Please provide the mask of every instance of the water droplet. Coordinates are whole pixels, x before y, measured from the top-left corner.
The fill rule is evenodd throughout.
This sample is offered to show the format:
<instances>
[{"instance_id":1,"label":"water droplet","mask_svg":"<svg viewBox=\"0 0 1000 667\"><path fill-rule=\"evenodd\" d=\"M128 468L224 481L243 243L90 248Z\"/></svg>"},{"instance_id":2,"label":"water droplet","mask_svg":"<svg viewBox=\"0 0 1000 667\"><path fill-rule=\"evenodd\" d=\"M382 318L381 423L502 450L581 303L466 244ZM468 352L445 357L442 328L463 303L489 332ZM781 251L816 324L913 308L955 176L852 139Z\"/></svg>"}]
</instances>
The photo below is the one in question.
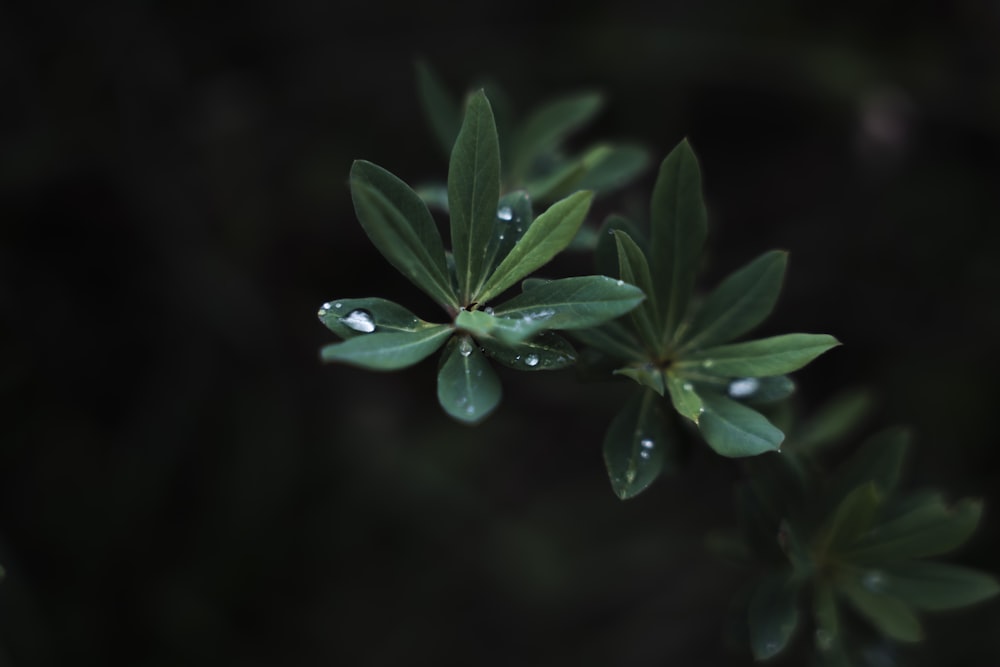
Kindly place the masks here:
<instances>
[{"instance_id":1,"label":"water droplet","mask_svg":"<svg viewBox=\"0 0 1000 667\"><path fill-rule=\"evenodd\" d=\"M343 306L343 304L339 302L338 302L334 304L334 308L337 309L341 309Z\"/></svg>"},{"instance_id":2,"label":"water droplet","mask_svg":"<svg viewBox=\"0 0 1000 667\"><path fill-rule=\"evenodd\" d=\"M525 359L525 364L531 367L536 366L539 362L539 357L533 354L529 354Z\"/></svg>"},{"instance_id":3,"label":"water droplet","mask_svg":"<svg viewBox=\"0 0 1000 667\"><path fill-rule=\"evenodd\" d=\"M714 361L710 359L709 360L705 360L702 364L703 369L704 368L710 368L714 365Z\"/></svg>"},{"instance_id":4,"label":"water droplet","mask_svg":"<svg viewBox=\"0 0 1000 667\"><path fill-rule=\"evenodd\" d=\"M327 312L325 309L321 308L318 311L317 315L320 317L324 316Z\"/></svg>"},{"instance_id":5,"label":"water droplet","mask_svg":"<svg viewBox=\"0 0 1000 667\"><path fill-rule=\"evenodd\" d=\"M370 333L374 331L376 327L372 318L371 314L364 310L353 310L345 317L339 320L344 324L351 329L363 333Z\"/></svg>"},{"instance_id":6,"label":"water droplet","mask_svg":"<svg viewBox=\"0 0 1000 667\"><path fill-rule=\"evenodd\" d=\"M491 307L486 307L483 312L484 312L488 315L494 315L494 309Z\"/></svg>"},{"instance_id":7,"label":"water droplet","mask_svg":"<svg viewBox=\"0 0 1000 667\"><path fill-rule=\"evenodd\" d=\"M880 592L884 588L885 582L885 575L880 571L876 570L872 570L865 573L862 578L862 585L868 590L872 592Z\"/></svg>"},{"instance_id":8,"label":"water droplet","mask_svg":"<svg viewBox=\"0 0 1000 667\"><path fill-rule=\"evenodd\" d=\"M640 445L645 449L652 449L656 443L651 439L647 438L641 440Z\"/></svg>"},{"instance_id":9,"label":"water droplet","mask_svg":"<svg viewBox=\"0 0 1000 667\"><path fill-rule=\"evenodd\" d=\"M683 390L686 391L693 391L693 385L689 382L685 382L683 385Z\"/></svg>"},{"instance_id":10,"label":"water droplet","mask_svg":"<svg viewBox=\"0 0 1000 667\"><path fill-rule=\"evenodd\" d=\"M505 238L505 236L502 232L499 236L499 240L504 240Z\"/></svg>"},{"instance_id":11,"label":"water droplet","mask_svg":"<svg viewBox=\"0 0 1000 667\"><path fill-rule=\"evenodd\" d=\"M465 412L468 414L472 414L475 412L475 408L473 405L469 405L465 408Z\"/></svg>"},{"instance_id":12,"label":"water droplet","mask_svg":"<svg viewBox=\"0 0 1000 667\"><path fill-rule=\"evenodd\" d=\"M733 398L746 398L751 396L759 390L760 386L760 382L757 378L749 377L734 380L729 384L728 391L729 395Z\"/></svg>"},{"instance_id":13,"label":"water droplet","mask_svg":"<svg viewBox=\"0 0 1000 667\"><path fill-rule=\"evenodd\" d=\"M647 460L649 459L651 455L649 451L647 450L641 450L639 454L640 458Z\"/></svg>"},{"instance_id":14,"label":"water droplet","mask_svg":"<svg viewBox=\"0 0 1000 667\"><path fill-rule=\"evenodd\" d=\"M322 309L326 310L330 310L331 309L331 305L328 301L321 306Z\"/></svg>"},{"instance_id":15,"label":"water droplet","mask_svg":"<svg viewBox=\"0 0 1000 667\"><path fill-rule=\"evenodd\" d=\"M507 206L502 207L498 208L497 213L498 218L505 221L509 221L513 219L513 212L512 208Z\"/></svg>"},{"instance_id":16,"label":"water droplet","mask_svg":"<svg viewBox=\"0 0 1000 667\"><path fill-rule=\"evenodd\" d=\"M618 286L622 286L625 284L623 280L620 279L616 281L616 283Z\"/></svg>"},{"instance_id":17,"label":"water droplet","mask_svg":"<svg viewBox=\"0 0 1000 667\"><path fill-rule=\"evenodd\" d=\"M473 345L468 337L463 337L459 343L459 350L460 354L464 357L469 357L473 350Z\"/></svg>"}]
</instances>

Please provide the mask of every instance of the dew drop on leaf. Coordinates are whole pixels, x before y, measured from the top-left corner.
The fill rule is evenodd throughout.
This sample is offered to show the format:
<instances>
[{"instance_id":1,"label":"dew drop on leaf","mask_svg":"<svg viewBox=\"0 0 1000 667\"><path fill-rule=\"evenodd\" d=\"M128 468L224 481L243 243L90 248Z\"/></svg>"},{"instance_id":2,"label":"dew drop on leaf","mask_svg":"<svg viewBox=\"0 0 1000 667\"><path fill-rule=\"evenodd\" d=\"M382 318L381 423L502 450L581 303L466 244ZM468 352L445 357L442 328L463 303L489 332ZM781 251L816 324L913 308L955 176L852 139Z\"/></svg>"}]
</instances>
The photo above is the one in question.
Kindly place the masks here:
<instances>
[{"instance_id":1,"label":"dew drop on leaf","mask_svg":"<svg viewBox=\"0 0 1000 667\"><path fill-rule=\"evenodd\" d=\"M875 570L870 570L863 575L862 580L863 587L869 591L874 592L881 592L885 583L885 576L881 571Z\"/></svg>"},{"instance_id":2,"label":"dew drop on leaf","mask_svg":"<svg viewBox=\"0 0 1000 667\"><path fill-rule=\"evenodd\" d=\"M536 366L539 362L539 357L533 354L529 354L525 359L525 364L531 367Z\"/></svg>"},{"instance_id":3,"label":"dew drop on leaf","mask_svg":"<svg viewBox=\"0 0 1000 667\"><path fill-rule=\"evenodd\" d=\"M654 441L648 438L640 440L640 446L647 450L654 448Z\"/></svg>"},{"instance_id":4,"label":"dew drop on leaf","mask_svg":"<svg viewBox=\"0 0 1000 667\"><path fill-rule=\"evenodd\" d=\"M513 211L511 207L506 206L498 207L497 214L498 218L505 221L509 221L513 219Z\"/></svg>"},{"instance_id":5,"label":"dew drop on leaf","mask_svg":"<svg viewBox=\"0 0 1000 667\"><path fill-rule=\"evenodd\" d=\"M746 398L751 396L759 390L760 386L760 382L757 378L750 377L733 380L729 385L728 392L731 398Z\"/></svg>"},{"instance_id":6,"label":"dew drop on leaf","mask_svg":"<svg viewBox=\"0 0 1000 667\"><path fill-rule=\"evenodd\" d=\"M459 344L459 350L460 354L464 357L469 357L473 350L473 345L468 337L463 337Z\"/></svg>"},{"instance_id":7,"label":"dew drop on leaf","mask_svg":"<svg viewBox=\"0 0 1000 667\"><path fill-rule=\"evenodd\" d=\"M364 333L372 333L375 329L375 325L370 313L364 310L359 309L350 312L348 315L340 320L343 324L353 330Z\"/></svg>"}]
</instances>

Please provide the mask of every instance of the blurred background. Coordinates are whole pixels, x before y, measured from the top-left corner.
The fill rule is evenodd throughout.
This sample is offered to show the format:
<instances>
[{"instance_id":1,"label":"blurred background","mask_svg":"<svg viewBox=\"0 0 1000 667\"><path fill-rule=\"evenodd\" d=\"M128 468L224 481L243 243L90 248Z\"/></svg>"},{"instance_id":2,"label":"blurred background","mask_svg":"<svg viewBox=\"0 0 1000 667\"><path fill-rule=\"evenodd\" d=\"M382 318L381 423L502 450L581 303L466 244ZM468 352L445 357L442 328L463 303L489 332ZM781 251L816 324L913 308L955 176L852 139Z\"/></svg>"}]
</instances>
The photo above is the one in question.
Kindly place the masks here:
<instances>
[{"instance_id":1,"label":"blurred background","mask_svg":"<svg viewBox=\"0 0 1000 667\"><path fill-rule=\"evenodd\" d=\"M316 352L334 338L315 319L319 304L338 297L383 296L434 320L436 308L375 253L353 215L346 180L352 159L371 159L411 183L444 178L446 166L416 101L413 60L426 57L456 93L486 75L502 84L521 113L555 94L597 87L609 102L597 124L575 139L641 140L658 160L688 135L702 163L712 236L701 286L707 286L768 248L791 250L788 282L776 313L759 332L829 332L846 343L799 374L798 405L807 412L847 387L867 386L879 397L870 427L909 423L918 434L908 484L987 498L985 521L956 561L995 571L1000 545L1000 461L995 425L1000 335L1000 2L828 3L709 1L698 3L583 2L566 9L529 4L285 3L58 3L46 0L0 9L0 69L6 102L0 108L0 565L0 665L34 665L747 665L752 659L722 642L726 608L746 577L706 555L705 534L733 525L732 488L741 467L697 447L679 473L625 504L612 494L602 465L601 434L623 398L621 384L577 384L573 374L501 374L506 398L497 414L475 429L451 422L436 405L433 361L390 375L320 365ZM1000 603L926 618L929 640L896 658L913 664L1000 665ZM588 224L615 210L644 205L655 175L652 169L633 188L600 201ZM559 271L590 272L588 257L560 259Z\"/></svg>"}]
</instances>

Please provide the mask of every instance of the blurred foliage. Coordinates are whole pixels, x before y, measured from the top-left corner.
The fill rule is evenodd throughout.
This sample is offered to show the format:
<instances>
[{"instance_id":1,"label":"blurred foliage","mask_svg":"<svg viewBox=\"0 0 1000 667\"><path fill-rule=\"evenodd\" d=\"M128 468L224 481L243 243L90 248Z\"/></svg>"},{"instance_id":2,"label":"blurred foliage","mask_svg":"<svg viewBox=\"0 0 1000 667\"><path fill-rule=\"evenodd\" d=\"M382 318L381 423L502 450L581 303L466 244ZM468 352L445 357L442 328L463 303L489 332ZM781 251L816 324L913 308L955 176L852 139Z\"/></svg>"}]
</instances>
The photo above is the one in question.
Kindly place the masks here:
<instances>
[{"instance_id":1,"label":"blurred foliage","mask_svg":"<svg viewBox=\"0 0 1000 667\"><path fill-rule=\"evenodd\" d=\"M731 524L732 463L694 449L686 473L624 505L608 492L598 455L579 456L608 420L618 386L579 387L557 374L504 374L506 415L469 432L440 414L419 366L392 381L349 369L334 376L315 359L326 334L312 314L333 289L433 306L386 269L354 221L345 174L357 156L387 164L406 182L432 182L444 170L424 171L438 147L416 110L412 63L418 53L437 64L445 81L469 81L485 70L506 84L512 100L545 100L559 90L603 90L607 111L567 141L572 156L600 135L641 141L658 155L689 135L706 167L704 188L715 232L702 268L708 285L749 256L780 246L794 257L781 307L761 335L797 328L832 332L846 344L837 363L803 369L795 401L809 409L834 388L863 381L881 396L873 421L910 424L917 435L908 479L985 500L982 526L956 563L989 570L1000 552L994 516L1000 482L993 413L1000 362L990 351L1000 332L997 183L1000 178L1000 11L994 2L810 4L791 2L581 3L567 22L557 7L467 5L462 14L475 29L457 30L430 6L292 2L241 7L111 2L67 6L46 0L0 9L0 62L8 101L0 115L0 304L0 412L0 665L412 664L750 664L750 653L723 651L720 612L744 579L704 557L705 528ZM872 656L921 665L979 666L1000 663L1000 610L994 601L956 615L927 614L919 652L871 646ZM642 220L652 176L615 195L615 208ZM552 271L586 271L583 258L563 257Z\"/></svg>"}]
</instances>

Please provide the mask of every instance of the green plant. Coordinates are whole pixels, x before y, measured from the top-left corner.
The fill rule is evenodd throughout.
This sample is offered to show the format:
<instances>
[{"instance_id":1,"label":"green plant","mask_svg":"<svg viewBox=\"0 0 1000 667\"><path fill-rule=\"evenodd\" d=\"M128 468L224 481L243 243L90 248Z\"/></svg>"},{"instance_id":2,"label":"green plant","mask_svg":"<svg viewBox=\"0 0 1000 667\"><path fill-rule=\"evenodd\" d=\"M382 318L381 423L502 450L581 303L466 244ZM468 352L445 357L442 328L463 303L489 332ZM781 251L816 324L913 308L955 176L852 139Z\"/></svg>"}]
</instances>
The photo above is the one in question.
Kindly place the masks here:
<instances>
[{"instance_id":1,"label":"green plant","mask_svg":"<svg viewBox=\"0 0 1000 667\"><path fill-rule=\"evenodd\" d=\"M575 188L602 171L586 158L564 159L558 143L595 112L598 98L581 96L543 107L519 132L512 148L502 149L492 108L482 89L470 96L462 119L430 68L418 68L422 100L441 143L452 145L446 197L429 187L419 194L383 168L360 160L352 166L350 184L356 214L372 242L388 261L443 308L451 321L433 325L393 302L376 297L332 300L319 309L320 320L344 341L323 347L321 358L377 370L393 370L414 364L445 347L438 372L438 400L448 415L466 424L481 421L500 404L501 387L488 359L517 370L562 370L582 358L590 376L632 380L638 387L611 422L602 445L613 490L622 500L639 494L667 468L683 429L699 435L717 454L740 458L747 477L736 489L740 534L716 538L713 545L752 569L752 584L736 600L737 626L756 660L767 660L785 652L799 627L812 625L814 661L834 667L856 665L870 636L882 642L915 642L923 636L917 612L963 607L995 596L1000 590L992 575L925 559L949 552L966 541L980 520L981 504L967 499L950 507L936 491L900 494L897 483L910 436L899 428L875 434L832 473L822 454L849 434L870 403L865 393L846 394L808 422L797 423L788 400L796 386L788 375L840 343L830 335L796 333L733 343L762 323L776 306L788 259L783 251L766 252L729 276L702 299L694 287L708 230L698 161L685 139L663 160L651 195L648 238L633 221L614 214L589 238L600 275L553 279L528 278L580 235L594 194ZM446 252L428 203L449 212L452 251ZM531 199L564 196L535 218ZM520 281L521 293L493 305ZM580 354L558 331L565 331L584 348ZM511 155L514 166L502 171L503 155Z\"/></svg>"}]
</instances>

